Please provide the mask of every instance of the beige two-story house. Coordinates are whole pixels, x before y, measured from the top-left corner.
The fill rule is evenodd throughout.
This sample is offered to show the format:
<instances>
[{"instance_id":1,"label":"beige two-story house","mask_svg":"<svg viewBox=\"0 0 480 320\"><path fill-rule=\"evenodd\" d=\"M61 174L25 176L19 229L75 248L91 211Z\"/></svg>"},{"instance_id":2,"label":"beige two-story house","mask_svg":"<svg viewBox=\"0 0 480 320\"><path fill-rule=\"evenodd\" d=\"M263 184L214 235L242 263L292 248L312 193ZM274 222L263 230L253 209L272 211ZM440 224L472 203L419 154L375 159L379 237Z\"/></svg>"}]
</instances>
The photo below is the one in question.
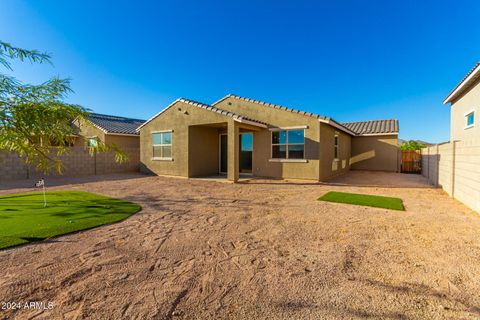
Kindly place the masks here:
<instances>
[{"instance_id":1,"label":"beige two-story house","mask_svg":"<svg viewBox=\"0 0 480 320\"><path fill-rule=\"evenodd\" d=\"M331 178L352 169L394 171L399 171L398 144L398 120L383 120L347 123L340 123L328 117L234 95L228 95L211 105L181 98L175 101L143 124L137 129L140 133L141 170L155 174L188 177L199 177L223 174L231 181L237 181L242 174L260 177L277 178L307 179L319 181Z\"/></svg>"},{"instance_id":2,"label":"beige two-story house","mask_svg":"<svg viewBox=\"0 0 480 320\"><path fill-rule=\"evenodd\" d=\"M451 104L451 116L450 141L468 140L476 138L480 138L480 126L478 122L480 119L478 118L480 110L480 61L470 71L464 78L448 95L443 102L445 104Z\"/></svg>"}]
</instances>

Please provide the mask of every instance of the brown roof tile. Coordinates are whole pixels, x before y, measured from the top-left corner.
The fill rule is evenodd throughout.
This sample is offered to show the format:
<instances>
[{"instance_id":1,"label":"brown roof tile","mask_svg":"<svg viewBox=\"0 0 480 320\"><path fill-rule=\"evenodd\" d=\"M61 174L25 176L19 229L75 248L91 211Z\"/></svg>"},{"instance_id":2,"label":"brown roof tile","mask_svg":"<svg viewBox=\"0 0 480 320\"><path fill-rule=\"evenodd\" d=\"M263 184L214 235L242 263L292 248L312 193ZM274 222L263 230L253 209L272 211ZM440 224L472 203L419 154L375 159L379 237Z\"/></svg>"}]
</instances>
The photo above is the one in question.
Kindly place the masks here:
<instances>
[{"instance_id":1,"label":"brown roof tile","mask_svg":"<svg viewBox=\"0 0 480 320\"><path fill-rule=\"evenodd\" d=\"M138 135L138 132L135 130L146 121L145 120L129 118L117 116L109 115L94 113L90 113L87 118L96 126L100 128L107 133L112 134L129 134Z\"/></svg>"},{"instance_id":2,"label":"brown roof tile","mask_svg":"<svg viewBox=\"0 0 480 320\"><path fill-rule=\"evenodd\" d=\"M287 111L304 115L320 119L324 119L324 120L328 119L327 117L309 112L304 111L287 107L270 103L262 101L244 97L238 96L234 94L228 94L228 95L224 97L218 101L212 104L215 105L227 98L232 97L241 100L254 103L261 105Z\"/></svg>"},{"instance_id":3,"label":"brown roof tile","mask_svg":"<svg viewBox=\"0 0 480 320\"><path fill-rule=\"evenodd\" d=\"M398 134L399 130L399 125L398 120L394 119L387 120L374 120L370 121L356 122L342 123L343 126L349 129L359 135L380 134Z\"/></svg>"}]
</instances>

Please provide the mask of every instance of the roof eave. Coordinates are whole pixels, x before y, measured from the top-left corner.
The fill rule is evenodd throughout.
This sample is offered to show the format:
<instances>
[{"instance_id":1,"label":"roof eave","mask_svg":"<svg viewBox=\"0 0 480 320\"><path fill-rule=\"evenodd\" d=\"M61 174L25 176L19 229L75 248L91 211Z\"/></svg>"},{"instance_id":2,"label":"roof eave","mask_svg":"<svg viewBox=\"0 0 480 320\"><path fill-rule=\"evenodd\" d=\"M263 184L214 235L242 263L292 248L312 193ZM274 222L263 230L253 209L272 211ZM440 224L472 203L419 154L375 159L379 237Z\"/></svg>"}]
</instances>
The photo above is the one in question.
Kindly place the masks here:
<instances>
[{"instance_id":1,"label":"roof eave","mask_svg":"<svg viewBox=\"0 0 480 320\"><path fill-rule=\"evenodd\" d=\"M365 136L381 136L394 135L398 135L398 132L388 132L384 133L364 133L358 134L356 135L360 137Z\"/></svg>"},{"instance_id":2,"label":"roof eave","mask_svg":"<svg viewBox=\"0 0 480 320\"><path fill-rule=\"evenodd\" d=\"M334 120L330 118L324 119L320 119L319 117L319 122L325 123L330 125L349 134L353 136L357 136L357 134L351 130L343 126Z\"/></svg>"},{"instance_id":3,"label":"roof eave","mask_svg":"<svg viewBox=\"0 0 480 320\"><path fill-rule=\"evenodd\" d=\"M168 109L181 100L181 98L177 98L176 100L171 103L166 107L156 114L150 118L141 125L136 129L136 132L139 132L141 128L156 118Z\"/></svg>"},{"instance_id":4,"label":"roof eave","mask_svg":"<svg viewBox=\"0 0 480 320\"><path fill-rule=\"evenodd\" d=\"M447 104L452 102L462 91L480 72L480 64L478 64L470 74L455 87L444 100L442 104Z\"/></svg>"},{"instance_id":5,"label":"roof eave","mask_svg":"<svg viewBox=\"0 0 480 320\"><path fill-rule=\"evenodd\" d=\"M104 133L107 135L118 136L126 136L139 137L139 134L122 133L108 132Z\"/></svg>"},{"instance_id":6,"label":"roof eave","mask_svg":"<svg viewBox=\"0 0 480 320\"><path fill-rule=\"evenodd\" d=\"M216 108L211 105L207 105L199 102L195 102L187 99L182 98L178 98L173 102L161 111L149 119L135 130L139 132L141 128L159 116L178 102L182 102L191 105L207 110L212 111L224 116L228 116L232 117L235 121L263 128L267 128L266 124L250 120L229 111Z\"/></svg>"},{"instance_id":7,"label":"roof eave","mask_svg":"<svg viewBox=\"0 0 480 320\"><path fill-rule=\"evenodd\" d=\"M285 111L318 119L322 119L324 120L328 119L327 117L309 112L304 111L287 107L258 100L245 97L243 97L233 94L229 94L212 104L212 106L214 106L219 103L227 99L228 98L234 98L240 100L258 104L276 109Z\"/></svg>"},{"instance_id":8,"label":"roof eave","mask_svg":"<svg viewBox=\"0 0 480 320\"><path fill-rule=\"evenodd\" d=\"M211 106L213 106L227 99L227 98L234 97L234 95L233 94L229 94L225 96L211 104Z\"/></svg>"},{"instance_id":9,"label":"roof eave","mask_svg":"<svg viewBox=\"0 0 480 320\"><path fill-rule=\"evenodd\" d=\"M241 118L234 118L234 120L240 123L242 123L258 127L263 128L267 128L267 125L266 125L262 123L251 121L247 119Z\"/></svg>"}]
</instances>

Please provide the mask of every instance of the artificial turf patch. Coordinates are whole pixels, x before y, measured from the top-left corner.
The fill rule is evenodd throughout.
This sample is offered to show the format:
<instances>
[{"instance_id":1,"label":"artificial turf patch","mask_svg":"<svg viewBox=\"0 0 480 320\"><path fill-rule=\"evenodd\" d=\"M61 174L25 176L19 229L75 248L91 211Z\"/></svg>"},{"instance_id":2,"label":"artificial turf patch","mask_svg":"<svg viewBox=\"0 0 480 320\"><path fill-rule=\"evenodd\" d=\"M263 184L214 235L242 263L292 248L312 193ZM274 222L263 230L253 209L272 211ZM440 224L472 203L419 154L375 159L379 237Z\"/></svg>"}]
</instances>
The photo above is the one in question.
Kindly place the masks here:
<instances>
[{"instance_id":1,"label":"artificial turf patch","mask_svg":"<svg viewBox=\"0 0 480 320\"><path fill-rule=\"evenodd\" d=\"M31 242L86 229L122 220L139 211L141 208L138 204L81 191L55 191L46 193L47 201L47 207L44 208L43 193L37 192L0 196L0 249Z\"/></svg>"},{"instance_id":2,"label":"artificial turf patch","mask_svg":"<svg viewBox=\"0 0 480 320\"><path fill-rule=\"evenodd\" d=\"M405 210L402 199L398 198L372 195L359 194L340 192L328 192L319 198L318 200L331 202L357 205L375 207L395 210L399 210L403 211Z\"/></svg>"}]
</instances>

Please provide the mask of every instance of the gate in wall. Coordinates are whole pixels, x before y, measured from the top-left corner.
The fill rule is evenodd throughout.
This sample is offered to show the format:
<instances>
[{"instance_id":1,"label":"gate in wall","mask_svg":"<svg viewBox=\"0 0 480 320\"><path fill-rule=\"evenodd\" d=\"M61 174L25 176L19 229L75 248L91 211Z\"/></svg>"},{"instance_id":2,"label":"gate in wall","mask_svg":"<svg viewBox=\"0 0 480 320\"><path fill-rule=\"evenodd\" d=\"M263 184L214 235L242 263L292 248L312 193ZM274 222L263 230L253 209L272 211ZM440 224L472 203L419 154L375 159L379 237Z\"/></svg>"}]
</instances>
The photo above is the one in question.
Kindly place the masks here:
<instances>
[{"instance_id":1,"label":"gate in wall","mask_svg":"<svg viewBox=\"0 0 480 320\"><path fill-rule=\"evenodd\" d=\"M402 151L401 172L404 173L416 173L420 174L421 172L421 151L419 150L409 150L407 151Z\"/></svg>"}]
</instances>

